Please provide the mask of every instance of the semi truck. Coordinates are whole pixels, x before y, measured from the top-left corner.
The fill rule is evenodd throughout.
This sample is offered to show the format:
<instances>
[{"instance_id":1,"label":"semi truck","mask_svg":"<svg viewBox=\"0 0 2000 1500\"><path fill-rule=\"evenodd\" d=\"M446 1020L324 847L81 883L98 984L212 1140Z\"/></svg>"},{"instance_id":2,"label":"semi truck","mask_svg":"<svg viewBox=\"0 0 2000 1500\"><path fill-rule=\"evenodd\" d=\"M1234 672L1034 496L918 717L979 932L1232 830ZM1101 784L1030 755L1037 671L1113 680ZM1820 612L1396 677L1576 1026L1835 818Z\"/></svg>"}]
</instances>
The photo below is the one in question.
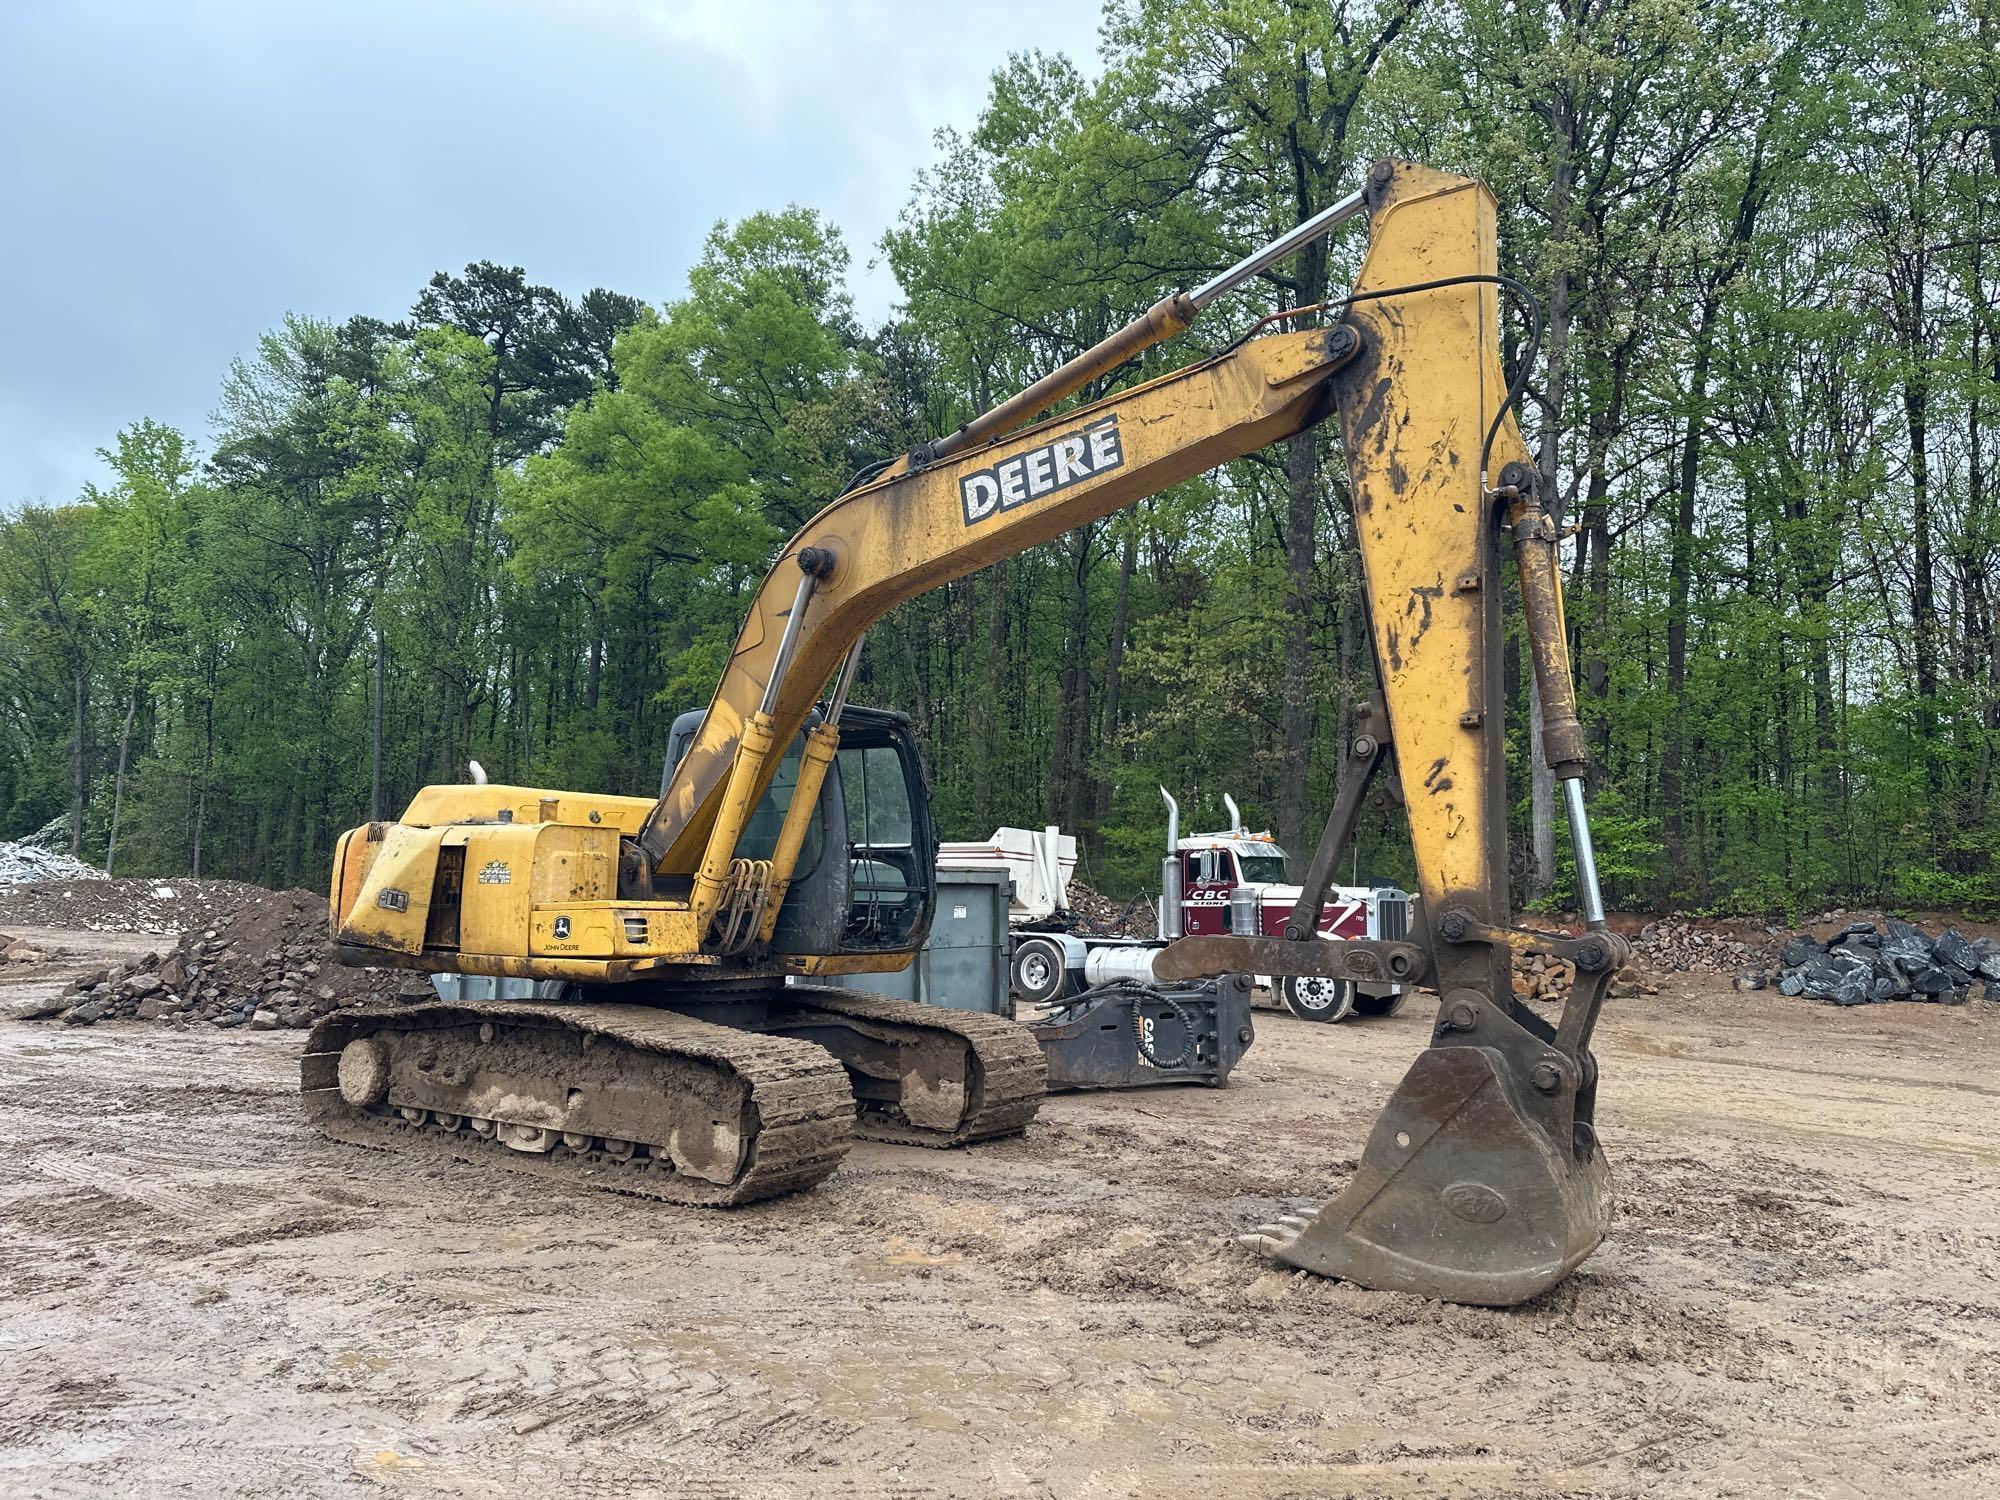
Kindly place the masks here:
<instances>
[{"instance_id":1,"label":"semi truck","mask_svg":"<svg viewBox=\"0 0 2000 1500\"><path fill-rule=\"evenodd\" d=\"M1231 820L1228 830L1181 836L1179 802L1162 787L1168 813L1167 851L1161 865L1161 891L1152 935L1134 936L1099 931L1068 908L1067 891L1078 860L1076 839L1053 825L1040 829L1001 826L987 840L940 843L938 864L953 869L1005 869L1012 882L1010 983L1017 1006L1042 1007L1114 979L1152 983L1152 955L1179 937L1226 934L1280 937L1301 895L1300 885L1286 881L1286 852L1269 832L1249 832L1233 796L1221 798ZM1322 1022L1393 1014L1406 997L1406 985L1304 975L1255 976L1281 1007L1304 1020ZM1316 928L1323 940L1404 940L1409 932L1409 895L1395 886L1337 886L1330 887Z\"/></svg>"}]
</instances>

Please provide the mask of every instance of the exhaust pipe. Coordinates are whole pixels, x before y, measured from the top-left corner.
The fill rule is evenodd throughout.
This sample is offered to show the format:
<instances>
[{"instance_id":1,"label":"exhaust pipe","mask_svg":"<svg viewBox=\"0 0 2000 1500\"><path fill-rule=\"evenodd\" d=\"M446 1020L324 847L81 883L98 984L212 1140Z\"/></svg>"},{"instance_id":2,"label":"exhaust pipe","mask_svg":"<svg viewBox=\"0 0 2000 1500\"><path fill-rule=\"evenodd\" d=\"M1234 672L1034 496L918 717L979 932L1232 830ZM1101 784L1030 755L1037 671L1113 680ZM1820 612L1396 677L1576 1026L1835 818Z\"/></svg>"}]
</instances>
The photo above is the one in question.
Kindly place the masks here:
<instances>
[{"instance_id":1,"label":"exhaust pipe","mask_svg":"<svg viewBox=\"0 0 2000 1500\"><path fill-rule=\"evenodd\" d=\"M1178 852L1179 830L1179 809L1175 798L1161 785L1160 790L1168 810L1167 850L1162 866L1161 892L1157 915L1157 937L1164 942L1170 942L1182 936L1182 870Z\"/></svg>"},{"instance_id":2,"label":"exhaust pipe","mask_svg":"<svg viewBox=\"0 0 2000 1500\"><path fill-rule=\"evenodd\" d=\"M1061 875L1060 843L1061 833L1059 825L1045 825L1040 838L1036 842L1036 853L1042 885L1050 894L1055 910L1059 912L1067 910L1067 891Z\"/></svg>"},{"instance_id":3,"label":"exhaust pipe","mask_svg":"<svg viewBox=\"0 0 2000 1500\"><path fill-rule=\"evenodd\" d=\"M1244 832L1244 824L1239 809L1233 798L1229 794L1224 793L1222 799L1230 818L1230 832L1234 835L1241 836Z\"/></svg>"}]
</instances>

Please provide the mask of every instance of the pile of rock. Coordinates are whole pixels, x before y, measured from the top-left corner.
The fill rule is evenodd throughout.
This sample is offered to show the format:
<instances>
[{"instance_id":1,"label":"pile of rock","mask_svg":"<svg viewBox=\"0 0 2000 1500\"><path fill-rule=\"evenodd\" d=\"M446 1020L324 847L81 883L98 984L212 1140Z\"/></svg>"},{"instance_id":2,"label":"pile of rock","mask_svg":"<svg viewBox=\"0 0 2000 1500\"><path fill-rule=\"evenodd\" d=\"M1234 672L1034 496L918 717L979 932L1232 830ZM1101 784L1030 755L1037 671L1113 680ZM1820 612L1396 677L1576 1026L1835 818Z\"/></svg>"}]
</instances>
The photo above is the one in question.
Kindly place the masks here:
<instances>
[{"instance_id":1,"label":"pile of rock","mask_svg":"<svg viewBox=\"0 0 2000 1500\"><path fill-rule=\"evenodd\" d=\"M211 926L185 932L172 952L81 976L59 998L59 1012L68 1024L87 1025L103 1019L126 1018L184 1024L201 1020L224 1028L304 1027L334 1010L392 997L433 998L422 977L391 970L349 968L333 962L326 937L327 901L313 892L257 892Z\"/></svg>"},{"instance_id":2,"label":"pile of rock","mask_svg":"<svg viewBox=\"0 0 2000 1500\"><path fill-rule=\"evenodd\" d=\"M0 962L29 964L44 963L49 955L25 939L19 939L0 932Z\"/></svg>"},{"instance_id":3,"label":"pile of rock","mask_svg":"<svg viewBox=\"0 0 2000 1500\"><path fill-rule=\"evenodd\" d=\"M1541 954L1526 954L1517 952L1514 957L1512 985L1516 998L1540 1002L1559 1002L1566 999L1575 982L1575 970L1572 961ZM1636 966L1628 965L1613 976L1607 988L1607 997L1615 999L1659 994L1659 986Z\"/></svg>"},{"instance_id":4,"label":"pile of rock","mask_svg":"<svg viewBox=\"0 0 2000 1500\"><path fill-rule=\"evenodd\" d=\"M1823 1000L1842 1006L1897 1000L1957 1005L1973 997L2000 1000L2000 943L1990 938L1968 939L1953 926L1933 940L1915 925L1891 918L1879 930L1871 921L1850 922L1825 943L1802 932L1786 942L1774 973L1742 975L1738 985L1751 989L1773 982L1782 994Z\"/></svg>"},{"instance_id":5,"label":"pile of rock","mask_svg":"<svg viewBox=\"0 0 2000 1500\"><path fill-rule=\"evenodd\" d=\"M1513 965L1513 990L1518 998L1540 1001L1559 1001L1566 996L1574 984L1574 967L1571 962L1543 955L1531 955L1516 952Z\"/></svg>"},{"instance_id":6,"label":"pile of rock","mask_svg":"<svg viewBox=\"0 0 2000 1500\"><path fill-rule=\"evenodd\" d=\"M0 922L95 931L173 934L207 927L264 893L263 888L232 880L152 879L107 879L100 872L93 877L37 880L15 885L0 884Z\"/></svg>"},{"instance_id":7,"label":"pile of rock","mask_svg":"<svg viewBox=\"0 0 2000 1500\"><path fill-rule=\"evenodd\" d=\"M1066 889L1065 901L1077 931L1099 936L1153 937L1157 931L1157 921L1152 901L1143 895L1125 903L1106 896L1076 880L1071 880Z\"/></svg>"},{"instance_id":8,"label":"pile of rock","mask_svg":"<svg viewBox=\"0 0 2000 1500\"><path fill-rule=\"evenodd\" d=\"M1721 930L1684 917L1672 916L1648 923L1632 939L1635 960L1661 972L1735 972L1768 962L1782 929L1765 928L1765 937L1771 941L1748 941L1731 937Z\"/></svg>"},{"instance_id":9,"label":"pile of rock","mask_svg":"<svg viewBox=\"0 0 2000 1500\"><path fill-rule=\"evenodd\" d=\"M0 841L0 887L49 880L107 879L106 873L67 853L70 822L65 814L18 841Z\"/></svg>"}]
</instances>

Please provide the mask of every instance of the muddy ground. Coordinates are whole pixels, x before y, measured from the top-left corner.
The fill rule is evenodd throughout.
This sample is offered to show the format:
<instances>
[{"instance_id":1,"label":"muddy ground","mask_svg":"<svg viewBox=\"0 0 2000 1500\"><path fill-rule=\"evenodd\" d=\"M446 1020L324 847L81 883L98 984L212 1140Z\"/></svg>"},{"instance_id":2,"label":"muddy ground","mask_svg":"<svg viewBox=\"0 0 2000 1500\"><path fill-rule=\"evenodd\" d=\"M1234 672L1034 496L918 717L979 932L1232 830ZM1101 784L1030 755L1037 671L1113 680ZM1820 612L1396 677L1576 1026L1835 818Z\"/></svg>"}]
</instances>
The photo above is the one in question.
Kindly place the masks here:
<instances>
[{"instance_id":1,"label":"muddy ground","mask_svg":"<svg viewBox=\"0 0 2000 1500\"><path fill-rule=\"evenodd\" d=\"M1846 1011L1729 989L1723 976L1683 975L1656 996L1612 1003L1601 1032L1602 1124L1620 1195L1610 1240L1565 1286L1513 1313L1441 1306L1278 1272L1229 1242L1281 1206L1340 1187L1377 1107L1425 1038L1433 1001L1385 1021L1318 1027L1259 1012L1259 1039L1231 1088L1055 1098L1026 1138L954 1154L865 1145L817 1192L720 1215L549 1186L466 1167L411 1165L309 1135L294 1105L299 1034L22 1022L0 1027L0 1496L1247 1496L1992 1496L2000 1485L2000 1007L1869 1006ZM146 939L41 934L101 963ZM7 974L5 988L61 981L47 969Z\"/></svg>"}]
</instances>

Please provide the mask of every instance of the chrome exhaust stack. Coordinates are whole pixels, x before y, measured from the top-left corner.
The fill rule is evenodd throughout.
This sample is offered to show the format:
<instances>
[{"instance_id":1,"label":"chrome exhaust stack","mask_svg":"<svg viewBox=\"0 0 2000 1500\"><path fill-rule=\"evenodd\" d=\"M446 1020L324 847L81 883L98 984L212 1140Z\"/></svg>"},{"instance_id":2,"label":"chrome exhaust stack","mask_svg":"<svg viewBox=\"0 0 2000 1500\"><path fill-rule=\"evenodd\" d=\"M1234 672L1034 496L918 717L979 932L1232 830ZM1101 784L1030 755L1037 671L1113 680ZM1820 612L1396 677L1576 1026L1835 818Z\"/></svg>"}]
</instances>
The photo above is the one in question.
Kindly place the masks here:
<instances>
[{"instance_id":1,"label":"chrome exhaust stack","mask_svg":"<svg viewBox=\"0 0 2000 1500\"><path fill-rule=\"evenodd\" d=\"M1162 867L1161 892L1157 915L1157 935L1162 942L1171 942L1181 935L1183 890L1182 872L1178 849L1179 835L1179 809L1175 798L1161 785L1160 791L1168 810L1167 848Z\"/></svg>"}]
</instances>

